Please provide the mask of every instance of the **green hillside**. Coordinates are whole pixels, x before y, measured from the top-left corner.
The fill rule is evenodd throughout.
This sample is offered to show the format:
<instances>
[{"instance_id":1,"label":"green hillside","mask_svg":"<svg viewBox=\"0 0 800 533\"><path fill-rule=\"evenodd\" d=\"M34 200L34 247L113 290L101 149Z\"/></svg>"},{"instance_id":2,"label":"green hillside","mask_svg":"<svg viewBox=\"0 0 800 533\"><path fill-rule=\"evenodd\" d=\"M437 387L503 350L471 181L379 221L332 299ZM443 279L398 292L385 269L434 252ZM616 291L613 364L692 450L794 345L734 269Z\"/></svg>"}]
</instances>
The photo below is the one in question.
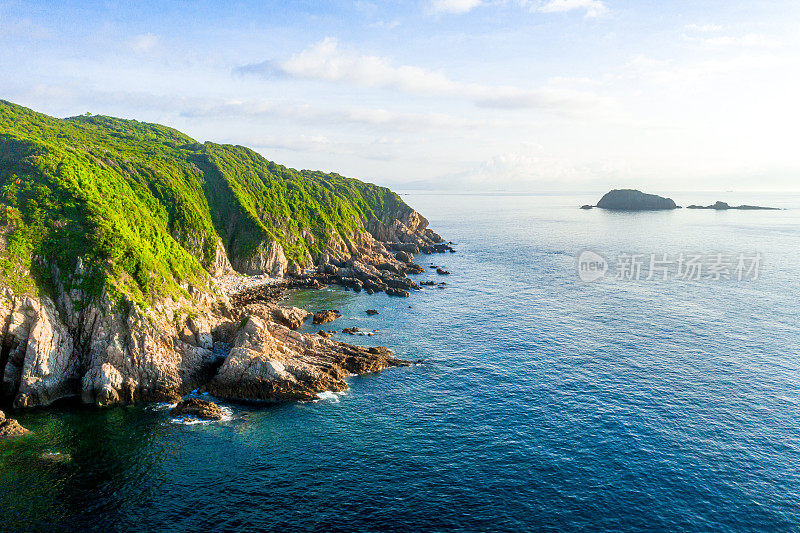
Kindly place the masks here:
<instances>
[{"instance_id":1,"label":"green hillside","mask_svg":"<svg viewBox=\"0 0 800 533\"><path fill-rule=\"evenodd\" d=\"M265 241L278 240L288 259L303 265L323 251L332 235L363 231L363 222L382 213L410 210L396 194L387 189L334 174L294 170L275 164L244 147L198 142L173 129L159 125L102 116L80 116L59 120L4 101L0 101L0 282L18 292L52 291L56 280L67 290L77 288L96 296L106 289L114 297L126 296L144 305L156 298L178 293L182 281L203 285L213 265L218 244L222 243L230 259L250 256ZM85 275L72 277L78 256L82 259Z\"/></svg>"}]
</instances>

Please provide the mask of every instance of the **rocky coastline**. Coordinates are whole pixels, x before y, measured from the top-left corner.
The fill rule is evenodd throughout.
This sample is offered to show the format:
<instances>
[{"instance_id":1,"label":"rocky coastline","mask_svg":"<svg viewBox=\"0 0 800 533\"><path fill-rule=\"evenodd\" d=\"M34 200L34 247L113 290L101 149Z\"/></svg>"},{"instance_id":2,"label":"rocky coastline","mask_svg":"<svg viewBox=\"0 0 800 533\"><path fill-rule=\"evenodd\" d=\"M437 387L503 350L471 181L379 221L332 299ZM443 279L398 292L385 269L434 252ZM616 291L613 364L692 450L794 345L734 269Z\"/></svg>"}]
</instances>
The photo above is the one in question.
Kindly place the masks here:
<instances>
[{"instance_id":1,"label":"rocky coastline","mask_svg":"<svg viewBox=\"0 0 800 533\"><path fill-rule=\"evenodd\" d=\"M0 289L0 398L3 406L19 409L46 406L68 397L101 407L144 402L181 402L188 394L207 392L219 399L269 402L314 400L320 392L347 390L347 375L369 373L410 363L397 358L387 347L362 347L336 341L325 335L296 332L313 314L305 309L279 307L276 300L288 290L338 284L350 290L406 297L421 287L408 276L425 270L414 261L414 254L455 252L451 245L427 228L427 221L415 212L411 218L418 225L409 227L406 220L371 225L375 235L351 254L323 253L317 267L292 273L287 265L263 264L262 271L245 275L224 264L209 289L186 286L190 298L165 299L146 309L131 301L126 309L112 304L107 296L91 301L78 291L60 291L56 297L19 294L7 287ZM183 413L216 417L215 409L189 404ZM326 312L319 323L336 319L335 311ZM81 261L77 261L75 275L80 275Z\"/></svg>"}]
</instances>

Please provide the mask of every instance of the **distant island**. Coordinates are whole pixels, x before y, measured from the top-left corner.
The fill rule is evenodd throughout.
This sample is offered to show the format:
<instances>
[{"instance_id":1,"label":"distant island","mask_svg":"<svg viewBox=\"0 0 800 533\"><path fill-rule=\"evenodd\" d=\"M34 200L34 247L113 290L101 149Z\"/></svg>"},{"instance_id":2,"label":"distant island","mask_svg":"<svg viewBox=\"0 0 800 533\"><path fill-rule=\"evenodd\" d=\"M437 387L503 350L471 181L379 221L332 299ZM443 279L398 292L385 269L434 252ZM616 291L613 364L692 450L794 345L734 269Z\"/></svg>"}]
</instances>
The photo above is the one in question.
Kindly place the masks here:
<instances>
[{"instance_id":1,"label":"distant island","mask_svg":"<svg viewBox=\"0 0 800 533\"><path fill-rule=\"evenodd\" d=\"M689 205L686 209L701 209L724 210L779 210L779 208L756 206L749 205L731 206L725 202L718 201L711 205L706 206L694 205Z\"/></svg>"},{"instance_id":2,"label":"distant island","mask_svg":"<svg viewBox=\"0 0 800 533\"><path fill-rule=\"evenodd\" d=\"M675 209L678 207L672 199L631 189L616 189L607 193L601 198L596 207L609 210L624 211L667 210ZM584 205L582 209L588 209L593 206Z\"/></svg>"},{"instance_id":3,"label":"distant island","mask_svg":"<svg viewBox=\"0 0 800 533\"><path fill-rule=\"evenodd\" d=\"M672 199L631 189L614 189L604 195L595 206L587 204L580 206L585 210L595 207L615 211L640 211L669 210L681 208ZM691 204L687 209L735 210L780 210L777 208L748 205L731 206L725 202L717 201L713 205L705 206Z\"/></svg>"}]
</instances>

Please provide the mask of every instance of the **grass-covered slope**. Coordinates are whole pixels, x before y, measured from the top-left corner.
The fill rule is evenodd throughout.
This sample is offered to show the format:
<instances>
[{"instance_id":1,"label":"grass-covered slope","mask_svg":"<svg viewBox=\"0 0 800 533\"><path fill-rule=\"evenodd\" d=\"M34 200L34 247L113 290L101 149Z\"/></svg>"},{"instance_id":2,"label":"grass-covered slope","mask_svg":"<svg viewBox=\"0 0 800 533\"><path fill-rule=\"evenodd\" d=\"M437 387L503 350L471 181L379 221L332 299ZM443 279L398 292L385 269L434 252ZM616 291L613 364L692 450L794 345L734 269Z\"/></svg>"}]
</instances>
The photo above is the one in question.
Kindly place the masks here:
<instances>
[{"instance_id":1,"label":"grass-covered slope","mask_svg":"<svg viewBox=\"0 0 800 533\"><path fill-rule=\"evenodd\" d=\"M218 246L222 244L231 260L253 254L264 241L278 241L289 259L302 264L309 256L316 260L332 236L363 231L363 222L384 212L407 212L411 210L390 190L332 174L294 170L272 163L247 148L198 142L173 129L158 125L101 116L86 116L58 119L0 100L0 249L0 284L11 286L17 292L50 291L55 279L67 289L77 288L98 296L105 288L114 297L125 295L141 303L180 292L182 282L203 283L213 269ZM71 277L80 257L86 274Z\"/></svg>"}]
</instances>

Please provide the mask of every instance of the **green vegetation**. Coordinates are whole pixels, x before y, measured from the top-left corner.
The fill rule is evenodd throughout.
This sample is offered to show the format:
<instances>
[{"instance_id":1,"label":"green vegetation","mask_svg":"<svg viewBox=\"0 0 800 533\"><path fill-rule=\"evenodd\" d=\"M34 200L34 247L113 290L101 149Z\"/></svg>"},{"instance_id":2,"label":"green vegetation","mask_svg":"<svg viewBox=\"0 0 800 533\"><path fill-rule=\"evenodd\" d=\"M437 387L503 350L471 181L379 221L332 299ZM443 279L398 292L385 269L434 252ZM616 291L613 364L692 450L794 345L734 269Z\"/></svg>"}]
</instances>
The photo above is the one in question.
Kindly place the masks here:
<instances>
[{"instance_id":1,"label":"green vegetation","mask_svg":"<svg viewBox=\"0 0 800 533\"><path fill-rule=\"evenodd\" d=\"M56 119L4 101L0 105L0 282L22 292L53 291L56 283L68 290L77 288L97 297L105 289L118 300L124 296L145 306L155 298L179 294L183 283L204 284L214 264L217 247L221 242L230 258L249 258L262 242L279 241L288 259L302 265L318 257L333 236L363 231L363 222L383 212L409 209L398 196L387 189L333 174L289 169L268 161L248 148L197 142L173 129L159 125L90 114L64 119ZM75 275L77 257L82 259L84 275Z\"/></svg>"}]
</instances>

